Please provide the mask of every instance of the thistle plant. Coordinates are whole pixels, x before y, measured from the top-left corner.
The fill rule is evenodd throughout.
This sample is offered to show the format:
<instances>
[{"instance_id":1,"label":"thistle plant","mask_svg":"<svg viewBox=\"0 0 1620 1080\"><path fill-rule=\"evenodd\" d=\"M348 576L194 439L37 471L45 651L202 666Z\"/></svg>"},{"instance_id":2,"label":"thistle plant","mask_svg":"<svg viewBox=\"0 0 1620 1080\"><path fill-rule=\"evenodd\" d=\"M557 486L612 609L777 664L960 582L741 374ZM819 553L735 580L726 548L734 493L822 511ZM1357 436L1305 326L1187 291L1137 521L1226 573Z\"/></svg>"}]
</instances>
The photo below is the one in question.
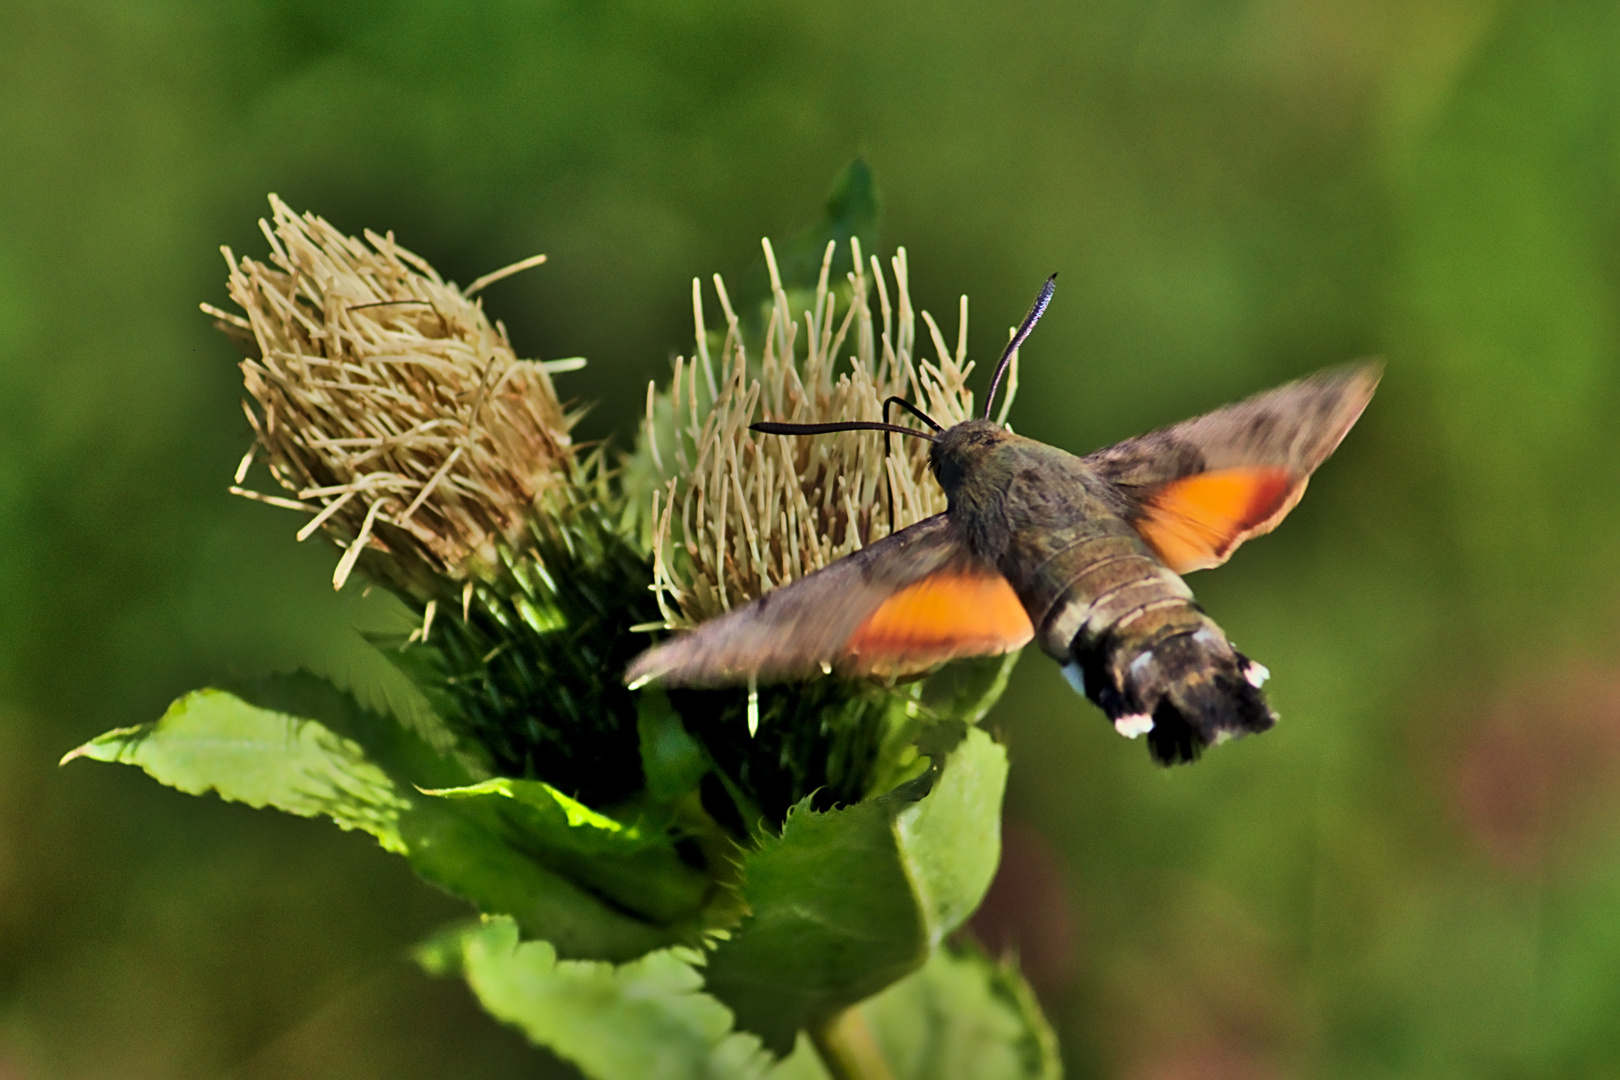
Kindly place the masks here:
<instances>
[{"instance_id":1,"label":"thistle plant","mask_svg":"<svg viewBox=\"0 0 1620 1080\"><path fill-rule=\"evenodd\" d=\"M484 284L544 261L537 256L458 288L386 234L353 238L272 198L265 262L226 253L235 312L204 306L239 348L253 441L230 490L304 515L296 538L324 536L338 547L334 588L358 576L392 593L411 612L411 632L371 639L422 692L432 716L398 716L304 671L222 683L180 698L159 720L109 732L67 755L137 764L166 785L361 828L432 883L468 901L477 917L445 929L417 951L429 972L463 975L488 1010L595 1077L1050 1077L1059 1072L1051 1033L1013 965L984 956L961 931L997 866L1005 752L979 723L1002 689L1011 657L956 665L903 685L829 677L801 685L705 691L630 689L621 678L628 661L655 638L745 602L944 507L921 452L866 433L794 442L750 433L750 421L877 418L889 394L917 394L941 421L971 415L964 298L954 350L925 312L932 357L920 356L903 249L884 264L850 240L850 271L832 280L837 244L827 243L812 281L784 280L768 242L769 296L738 311L718 275L712 285L724 326L710 329L703 289L693 281L695 341L665 387L649 386L646 419L629 453L579 452L552 379L584 361L521 359L475 297ZM274 490L251 484L258 462Z\"/></svg>"}]
</instances>

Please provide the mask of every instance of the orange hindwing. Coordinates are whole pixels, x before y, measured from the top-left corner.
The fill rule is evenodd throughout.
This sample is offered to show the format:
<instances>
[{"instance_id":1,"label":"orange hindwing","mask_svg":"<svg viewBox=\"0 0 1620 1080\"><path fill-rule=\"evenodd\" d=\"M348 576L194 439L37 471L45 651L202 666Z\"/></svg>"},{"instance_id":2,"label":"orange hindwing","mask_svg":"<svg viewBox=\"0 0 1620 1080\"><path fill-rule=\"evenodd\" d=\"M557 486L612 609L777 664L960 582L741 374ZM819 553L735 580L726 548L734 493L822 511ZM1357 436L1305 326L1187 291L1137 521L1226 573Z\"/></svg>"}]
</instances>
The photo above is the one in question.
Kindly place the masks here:
<instances>
[{"instance_id":1,"label":"orange hindwing","mask_svg":"<svg viewBox=\"0 0 1620 1080\"><path fill-rule=\"evenodd\" d=\"M1308 478L1279 466L1255 466L1212 470L1167 483L1144 500L1136 528L1165 564L1179 574L1220 565L1242 541L1272 530L1303 495Z\"/></svg>"},{"instance_id":2,"label":"orange hindwing","mask_svg":"<svg viewBox=\"0 0 1620 1080\"><path fill-rule=\"evenodd\" d=\"M957 657L1005 653L1021 647L1033 637L1033 627L1019 599L1004 577L989 570L944 569L902 588L884 602L856 628L846 644L846 670L863 674L895 675L919 671Z\"/></svg>"}]
</instances>

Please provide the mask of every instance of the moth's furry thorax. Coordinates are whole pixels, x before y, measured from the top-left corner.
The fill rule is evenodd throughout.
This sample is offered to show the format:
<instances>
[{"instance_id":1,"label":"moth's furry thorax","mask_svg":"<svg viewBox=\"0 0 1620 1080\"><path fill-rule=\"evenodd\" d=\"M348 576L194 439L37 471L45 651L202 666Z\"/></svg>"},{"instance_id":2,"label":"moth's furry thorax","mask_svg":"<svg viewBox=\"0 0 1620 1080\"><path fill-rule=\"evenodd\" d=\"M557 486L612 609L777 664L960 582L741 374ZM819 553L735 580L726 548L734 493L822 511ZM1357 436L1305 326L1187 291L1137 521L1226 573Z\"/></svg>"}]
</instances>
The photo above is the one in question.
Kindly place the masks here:
<instances>
[{"instance_id":1,"label":"moth's furry thorax","mask_svg":"<svg viewBox=\"0 0 1620 1080\"><path fill-rule=\"evenodd\" d=\"M936 438L930 449L930 463L933 473L949 498L965 483L978 478L986 457L996 448L1009 442L1015 437L998 423L987 419L970 419L947 429Z\"/></svg>"}]
</instances>

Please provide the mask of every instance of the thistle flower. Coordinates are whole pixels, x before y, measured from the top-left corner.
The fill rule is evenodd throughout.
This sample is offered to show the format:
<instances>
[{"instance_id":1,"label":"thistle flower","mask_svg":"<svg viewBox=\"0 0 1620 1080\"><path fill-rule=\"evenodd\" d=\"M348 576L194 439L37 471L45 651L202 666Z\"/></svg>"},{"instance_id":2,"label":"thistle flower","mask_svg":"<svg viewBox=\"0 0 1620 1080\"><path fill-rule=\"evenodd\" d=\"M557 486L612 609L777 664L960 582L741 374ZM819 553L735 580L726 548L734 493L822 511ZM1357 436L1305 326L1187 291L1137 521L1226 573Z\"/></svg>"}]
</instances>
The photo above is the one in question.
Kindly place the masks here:
<instances>
[{"instance_id":1,"label":"thistle flower","mask_svg":"<svg viewBox=\"0 0 1620 1080\"><path fill-rule=\"evenodd\" d=\"M864 261L858 240L850 240L853 265L844 287L833 289L829 280L835 245L828 243L814 291L791 295L784 287L769 240L762 242L773 293L759 360L750 359L739 319L719 274L712 280L726 322L716 373L699 280L693 280L694 356L678 358L667 395L649 385L643 441L662 486L652 494L652 516L648 523L663 628L693 625L803 576L905 526L945 510L944 494L928 473L927 443L860 431L799 440L752 432L748 424L763 418L800 423L882 418L884 399L907 396L945 427L972 416L973 396L965 384L974 366L966 360L967 298L961 297L956 345L952 351L932 316L922 311L937 360L917 360L915 311L909 293L909 270L904 247L891 260L895 297L877 257ZM873 317L874 291L881 321Z\"/></svg>"},{"instance_id":2,"label":"thistle flower","mask_svg":"<svg viewBox=\"0 0 1620 1080\"><path fill-rule=\"evenodd\" d=\"M444 281L427 262L397 244L392 233L351 238L313 214L298 215L272 194L273 223L259 222L272 250L269 265L223 249L230 270L229 293L247 317L202 305L248 354L240 369L257 410L243 403L257 439L237 470L233 493L313 513L297 536L301 541L323 526L345 549L332 581L340 589L367 546L389 552L394 576L428 573L461 580L481 575L497 563L499 542L519 543L531 511L566 481L572 466L571 422L557 399L549 374L582 365L578 359L545 363L517 359L502 324L492 324L473 295L490 283L544 261L540 255L484 276L464 290ZM294 498L261 495L240 486L256 454L263 453L272 475Z\"/></svg>"},{"instance_id":3,"label":"thistle flower","mask_svg":"<svg viewBox=\"0 0 1620 1080\"><path fill-rule=\"evenodd\" d=\"M240 365L253 406L243 405L257 438L237 469L233 493L313 514L297 535L301 541L322 528L344 549L332 581L339 589L369 549L363 568L413 608L422 623L402 645L432 638L428 648L389 654L417 680L467 751L496 774L552 780L591 797L620 798L640 786L634 700L603 668L626 663L638 647L621 616L653 614L645 562L612 530L601 505L606 480L597 458L577 461L568 431L573 421L558 400L549 375L583 365L580 359L543 362L517 359L502 324L491 322L474 296L486 285L544 260L540 255L479 278L463 291L387 234L351 238L313 214L298 215L272 194L273 221L260 223L271 248L269 264L226 253L230 294L246 318L203 305L248 356ZM292 498L261 494L240 486L257 454ZM459 601L461 619L434 620L441 600Z\"/></svg>"}]
</instances>

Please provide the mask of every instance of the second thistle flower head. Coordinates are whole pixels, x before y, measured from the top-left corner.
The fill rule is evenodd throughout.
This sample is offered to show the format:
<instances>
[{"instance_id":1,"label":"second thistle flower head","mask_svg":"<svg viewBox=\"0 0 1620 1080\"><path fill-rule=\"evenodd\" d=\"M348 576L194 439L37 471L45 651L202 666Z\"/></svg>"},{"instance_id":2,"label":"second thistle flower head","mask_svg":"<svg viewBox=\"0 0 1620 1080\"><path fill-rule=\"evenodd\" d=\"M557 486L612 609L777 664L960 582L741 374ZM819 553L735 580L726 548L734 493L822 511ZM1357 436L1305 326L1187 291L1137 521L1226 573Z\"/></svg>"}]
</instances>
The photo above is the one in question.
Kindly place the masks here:
<instances>
[{"instance_id":1,"label":"second thistle flower head","mask_svg":"<svg viewBox=\"0 0 1620 1080\"><path fill-rule=\"evenodd\" d=\"M877 257L864 261L858 240L850 240L853 268L838 289L829 280L835 247L829 242L815 289L791 293L784 288L770 243L763 243L773 291L759 359L749 356L741 321L718 274L713 284L726 321L715 364L699 281L692 282L696 340L694 356L678 358L667 396L649 388L641 466L659 478L644 533L653 552L660 607L668 629L693 625L812 572L878 539L946 509L944 494L929 474L926 442L856 431L801 439L756 433L748 425L763 418L798 423L881 419L885 398L908 397L946 427L972 416L974 398L965 383L974 366L966 360L967 298L962 297L954 351L928 312L921 313L938 360L919 360L905 249L890 259L894 291Z\"/></svg>"}]
</instances>

